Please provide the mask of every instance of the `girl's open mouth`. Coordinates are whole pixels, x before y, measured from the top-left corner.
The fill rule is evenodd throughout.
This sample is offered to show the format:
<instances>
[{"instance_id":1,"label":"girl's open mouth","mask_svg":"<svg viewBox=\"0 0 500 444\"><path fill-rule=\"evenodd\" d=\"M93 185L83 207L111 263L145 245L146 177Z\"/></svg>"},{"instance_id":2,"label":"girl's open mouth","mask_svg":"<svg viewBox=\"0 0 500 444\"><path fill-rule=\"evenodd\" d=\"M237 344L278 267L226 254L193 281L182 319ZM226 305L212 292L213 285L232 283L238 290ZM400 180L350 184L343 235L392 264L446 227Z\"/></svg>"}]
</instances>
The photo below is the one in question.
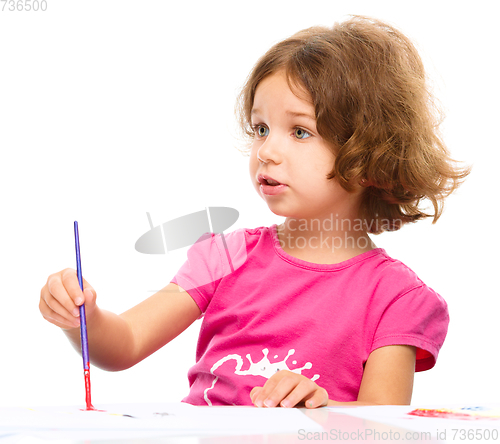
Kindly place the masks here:
<instances>
[{"instance_id":1,"label":"girl's open mouth","mask_svg":"<svg viewBox=\"0 0 500 444\"><path fill-rule=\"evenodd\" d=\"M283 184L269 176L261 174L257 178L260 185L260 190L263 194L268 195L276 195L282 193L288 186L285 184Z\"/></svg>"},{"instance_id":2,"label":"girl's open mouth","mask_svg":"<svg viewBox=\"0 0 500 444\"><path fill-rule=\"evenodd\" d=\"M284 184L270 185L268 185L264 183L262 183L260 187L260 190L263 194L268 195L276 195L282 193L288 186Z\"/></svg>"}]
</instances>

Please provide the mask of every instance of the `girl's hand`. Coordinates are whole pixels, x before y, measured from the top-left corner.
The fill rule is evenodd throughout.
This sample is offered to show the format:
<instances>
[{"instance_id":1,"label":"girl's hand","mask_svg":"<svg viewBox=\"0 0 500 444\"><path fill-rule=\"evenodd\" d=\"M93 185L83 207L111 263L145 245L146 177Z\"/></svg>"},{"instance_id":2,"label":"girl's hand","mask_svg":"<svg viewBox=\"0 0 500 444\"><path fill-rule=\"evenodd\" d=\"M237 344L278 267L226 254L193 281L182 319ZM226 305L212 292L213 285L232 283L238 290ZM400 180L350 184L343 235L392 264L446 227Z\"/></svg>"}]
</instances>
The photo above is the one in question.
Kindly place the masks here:
<instances>
[{"instance_id":1,"label":"girl's hand","mask_svg":"<svg viewBox=\"0 0 500 444\"><path fill-rule=\"evenodd\" d=\"M278 406L285 407L293 407L300 403L305 403L306 408L314 408L326 406L329 400L327 391L311 380L302 375L286 370L277 371L271 378L269 378L263 387L254 387L250 393L250 397L254 405L258 407L274 407Z\"/></svg>"},{"instance_id":2,"label":"girl's hand","mask_svg":"<svg viewBox=\"0 0 500 444\"><path fill-rule=\"evenodd\" d=\"M80 323L79 316L79 306L85 303L86 317L90 318L96 306L96 294L94 290L84 278L83 281L84 292L81 291L77 276L76 271L69 268L49 276L46 283L41 290L39 308L42 315L46 320L63 329L69 329L79 327Z\"/></svg>"}]
</instances>

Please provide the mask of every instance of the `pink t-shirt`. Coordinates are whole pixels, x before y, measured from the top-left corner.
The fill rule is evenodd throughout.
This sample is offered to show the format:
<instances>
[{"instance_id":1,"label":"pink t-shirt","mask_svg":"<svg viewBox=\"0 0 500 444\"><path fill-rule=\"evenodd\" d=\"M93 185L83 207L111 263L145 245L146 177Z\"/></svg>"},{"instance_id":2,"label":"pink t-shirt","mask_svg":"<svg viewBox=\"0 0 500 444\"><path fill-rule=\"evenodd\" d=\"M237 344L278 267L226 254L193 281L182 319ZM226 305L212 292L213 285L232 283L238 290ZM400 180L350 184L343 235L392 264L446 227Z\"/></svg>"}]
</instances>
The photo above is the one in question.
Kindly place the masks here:
<instances>
[{"instance_id":1,"label":"pink t-shirt","mask_svg":"<svg viewBox=\"0 0 500 444\"><path fill-rule=\"evenodd\" d=\"M378 248L337 264L314 264L291 256L281 248L277 234L277 226L239 229L223 236L207 233L187 251L187 260L172 280L191 295L204 315L197 347L196 364L187 372L191 391L182 401L196 405L252 405L249 394L253 387L262 386L276 371L287 369L308 377L327 390L330 399L344 402L357 400L365 362L372 351L383 346L403 344L417 347L416 372L433 368L445 338L449 321L446 302L433 290L424 284L413 271L399 261L388 256L384 249Z\"/></svg>"}]
</instances>

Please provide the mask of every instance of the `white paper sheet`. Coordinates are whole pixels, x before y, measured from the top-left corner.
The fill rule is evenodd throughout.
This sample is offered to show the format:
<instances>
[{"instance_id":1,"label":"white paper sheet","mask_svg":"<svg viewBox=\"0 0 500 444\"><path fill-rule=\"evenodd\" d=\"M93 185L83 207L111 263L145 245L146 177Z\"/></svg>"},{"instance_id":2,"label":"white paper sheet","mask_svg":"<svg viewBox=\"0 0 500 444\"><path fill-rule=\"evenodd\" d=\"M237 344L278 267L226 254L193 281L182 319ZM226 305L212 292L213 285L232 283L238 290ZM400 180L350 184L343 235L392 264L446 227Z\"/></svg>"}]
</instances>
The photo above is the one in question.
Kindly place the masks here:
<instances>
[{"instance_id":1,"label":"white paper sheet","mask_svg":"<svg viewBox=\"0 0 500 444\"><path fill-rule=\"evenodd\" d=\"M198 407L183 403L163 403L149 404L112 404L95 406L105 412L93 411L83 411L78 407L25 407L0 408L0 435L12 433L19 435L28 435L46 439L128 439L136 437L173 436L240 435L284 433L297 433L298 428L313 432L322 430L321 426L296 409L261 409L253 407Z\"/></svg>"}]
</instances>

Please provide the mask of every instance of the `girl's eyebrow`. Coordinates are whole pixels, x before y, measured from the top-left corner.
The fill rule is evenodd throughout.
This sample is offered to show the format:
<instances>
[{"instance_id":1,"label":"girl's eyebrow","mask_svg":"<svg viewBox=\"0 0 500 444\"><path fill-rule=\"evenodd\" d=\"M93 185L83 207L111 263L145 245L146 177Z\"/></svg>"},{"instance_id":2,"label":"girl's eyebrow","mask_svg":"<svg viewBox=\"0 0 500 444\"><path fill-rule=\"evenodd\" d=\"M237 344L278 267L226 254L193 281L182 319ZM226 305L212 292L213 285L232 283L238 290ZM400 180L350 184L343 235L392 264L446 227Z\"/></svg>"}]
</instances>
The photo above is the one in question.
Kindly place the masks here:
<instances>
[{"instance_id":1,"label":"girl's eyebrow","mask_svg":"<svg viewBox=\"0 0 500 444\"><path fill-rule=\"evenodd\" d=\"M314 121L316 120L315 117L307 113L296 112L292 111L286 111L285 113L293 117L304 117Z\"/></svg>"},{"instance_id":2,"label":"girl's eyebrow","mask_svg":"<svg viewBox=\"0 0 500 444\"><path fill-rule=\"evenodd\" d=\"M304 117L314 121L316 120L315 117L307 113L291 111L286 111L285 114L286 114L293 117ZM258 114L260 113L260 110L258 109L252 109L251 111L251 115Z\"/></svg>"}]
</instances>

